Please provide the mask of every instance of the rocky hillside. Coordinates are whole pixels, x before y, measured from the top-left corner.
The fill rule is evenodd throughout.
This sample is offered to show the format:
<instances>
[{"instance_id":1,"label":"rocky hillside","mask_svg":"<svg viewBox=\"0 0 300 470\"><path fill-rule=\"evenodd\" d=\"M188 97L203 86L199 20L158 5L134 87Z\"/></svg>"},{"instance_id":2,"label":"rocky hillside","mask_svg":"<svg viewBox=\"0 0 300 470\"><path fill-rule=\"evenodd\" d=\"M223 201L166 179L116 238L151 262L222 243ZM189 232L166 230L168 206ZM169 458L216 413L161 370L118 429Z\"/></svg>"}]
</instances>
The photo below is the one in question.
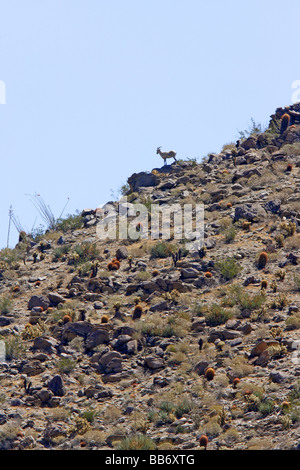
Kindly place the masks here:
<instances>
[{"instance_id":1,"label":"rocky hillside","mask_svg":"<svg viewBox=\"0 0 300 470\"><path fill-rule=\"evenodd\" d=\"M0 364L0 449L203 449L202 434L208 437L207 449L276 449L289 450L298 448L300 435L300 268L299 264L300 232L299 194L300 184L300 104L276 110L266 131L245 136L240 142L226 145L219 154L208 155L200 164L193 160L179 161L128 178L128 202L145 204L203 203L205 209L204 246L197 250L188 250L185 241L144 239L130 240L98 240L96 228L103 211L89 209L60 223L56 229L34 239L22 233L16 248L0 250L0 340L6 356Z\"/></svg>"}]
</instances>

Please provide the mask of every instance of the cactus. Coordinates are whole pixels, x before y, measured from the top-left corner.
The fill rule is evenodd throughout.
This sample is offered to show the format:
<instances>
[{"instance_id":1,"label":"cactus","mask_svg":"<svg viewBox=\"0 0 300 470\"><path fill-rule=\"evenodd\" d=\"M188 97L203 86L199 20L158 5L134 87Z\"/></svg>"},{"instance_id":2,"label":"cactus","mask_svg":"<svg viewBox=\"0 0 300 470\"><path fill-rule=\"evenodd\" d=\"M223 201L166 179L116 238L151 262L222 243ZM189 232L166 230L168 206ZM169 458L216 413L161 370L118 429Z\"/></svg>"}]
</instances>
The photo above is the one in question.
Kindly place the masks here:
<instances>
[{"instance_id":1,"label":"cactus","mask_svg":"<svg viewBox=\"0 0 300 470\"><path fill-rule=\"evenodd\" d=\"M259 256L258 262L258 266L261 270L262 269L266 266L268 260L268 256L266 252L261 252Z\"/></svg>"},{"instance_id":2,"label":"cactus","mask_svg":"<svg viewBox=\"0 0 300 470\"><path fill-rule=\"evenodd\" d=\"M115 259L115 260L110 261L107 266L107 269L110 271L114 271L119 269L120 267L120 263L119 261Z\"/></svg>"},{"instance_id":3,"label":"cactus","mask_svg":"<svg viewBox=\"0 0 300 470\"><path fill-rule=\"evenodd\" d=\"M287 129L290 123L290 115L286 113L282 116L281 122L280 133L281 134L283 134Z\"/></svg>"},{"instance_id":4,"label":"cactus","mask_svg":"<svg viewBox=\"0 0 300 470\"><path fill-rule=\"evenodd\" d=\"M90 277L93 278L97 276L98 269L99 263L96 261L92 263L91 268L91 272Z\"/></svg>"},{"instance_id":5,"label":"cactus","mask_svg":"<svg viewBox=\"0 0 300 470\"><path fill-rule=\"evenodd\" d=\"M209 381L213 380L215 375L215 370L212 368L210 367L206 370L205 375L206 379Z\"/></svg>"},{"instance_id":6,"label":"cactus","mask_svg":"<svg viewBox=\"0 0 300 470\"><path fill-rule=\"evenodd\" d=\"M143 230L143 224L140 222L138 222L136 226L136 231L138 232L142 232Z\"/></svg>"},{"instance_id":7,"label":"cactus","mask_svg":"<svg viewBox=\"0 0 300 470\"><path fill-rule=\"evenodd\" d=\"M271 286L273 293L276 293L277 291L277 287L278 289L276 281L274 280L271 285Z\"/></svg>"},{"instance_id":8,"label":"cactus","mask_svg":"<svg viewBox=\"0 0 300 470\"><path fill-rule=\"evenodd\" d=\"M205 451L207 449L208 441L208 437L206 435L202 435L199 440L200 447L204 447Z\"/></svg>"},{"instance_id":9,"label":"cactus","mask_svg":"<svg viewBox=\"0 0 300 470\"><path fill-rule=\"evenodd\" d=\"M132 317L133 321L134 320L141 318L141 316L143 312L143 307L141 305L137 304L134 309Z\"/></svg>"},{"instance_id":10,"label":"cactus","mask_svg":"<svg viewBox=\"0 0 300 470\"><path fill-rule=\"evenodd\" d=\"M121 302L115 302L113 305L113 307L115 311L115 318L119 318L121 315L121 314L120 310L122 305Z\"/></svg>"},{"instance_id":11,"label":"cactus","mask_svg":"<svg viewBox=\"0 0 300 470\"><path fill-rule=\"evenodd\" d=\"M205 272L204 276L207 278L211 278L212 277L212 273L208 271L206 272Z\"/></svg>"},{"instance_id":12,"label":"cactus","mask_svg":"<svg viewBox=\"0 0 300 470\"><path fill-rule=\"evenodd\" d=\"M72 322L72 319L70 315L64 315L63 319L63 323L65 324L69 322Z\"/></svg>"},{"instance_id":13,"label":"cactus","mask_svg":"<svg viewBox=\"0 0 300 470\"><path fill-rule=\"evenodd\" d=\"M235 389L240 382L240 379L239 378L235 378L233 381L233 386Z\"/></svg>"},{"instance_id":14,"label":"cactus","mask_svg":"<svg viewBox=\"0 0 300 470\"><path fill-rule=\"evenodd\" d=\"M261 289L267 289L268 285L268 282L266 280L262 280L261 285Z\"/></svg>"}]
</instances>

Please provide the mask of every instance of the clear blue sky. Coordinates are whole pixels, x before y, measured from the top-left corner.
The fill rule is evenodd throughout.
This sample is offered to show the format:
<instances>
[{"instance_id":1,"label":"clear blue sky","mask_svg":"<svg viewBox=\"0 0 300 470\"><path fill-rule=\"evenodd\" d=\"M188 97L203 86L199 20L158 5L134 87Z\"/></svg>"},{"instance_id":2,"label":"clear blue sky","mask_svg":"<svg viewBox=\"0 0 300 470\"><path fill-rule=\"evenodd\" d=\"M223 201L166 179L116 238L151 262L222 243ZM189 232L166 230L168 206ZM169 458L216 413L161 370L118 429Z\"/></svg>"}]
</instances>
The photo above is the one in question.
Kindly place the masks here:
<instances>
[{"instance_id":1,"label":"clear blue sky","mask_svg":"<svg viewBox=\"0 0 300 470\"><path fill-rule=\"evenodd\" d=\"M265 125L277 107L292 104L292 82L300 79L300 0L205 1L198 0L0 0L0 79L6 84L6 104L0 104L0 157L1 161L0 208L0 247L6 246L8 227L8 212L11 205L22 226L28 230L42 222L28 195L39 193L57 217L70 197L65 214L107 202L132 173L151 170L164 162L156 154L157 145L164 150L176 150L179 158L201 158L209 152L219 152L223 144L237 140L239 130L248 129L252 119ZM12 226L10 246L14 246L18 234Z\"/></svg>"}]
</instances>

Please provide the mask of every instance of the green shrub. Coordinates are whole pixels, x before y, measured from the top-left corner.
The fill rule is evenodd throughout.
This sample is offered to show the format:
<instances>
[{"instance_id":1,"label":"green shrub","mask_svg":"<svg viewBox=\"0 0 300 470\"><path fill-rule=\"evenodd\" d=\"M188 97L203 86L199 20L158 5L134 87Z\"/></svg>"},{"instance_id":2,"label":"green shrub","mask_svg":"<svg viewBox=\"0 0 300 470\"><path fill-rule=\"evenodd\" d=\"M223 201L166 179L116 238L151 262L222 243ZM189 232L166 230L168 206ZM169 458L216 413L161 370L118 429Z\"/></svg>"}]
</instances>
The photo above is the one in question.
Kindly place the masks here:
<instances>
[{"instance_id":1,"label":"green shrub","mask_svg":"<svg viewBox=\"0 0 300 470\"><path fill-rule=\"evenodd\" d=\"M300 276L295 276L294 279L294 289L299 292L300 292Z\"/></svg>"},{"instance_id":2,"label":"green shrub","mask_svg":"<svg viewBox=\"0 0 300 470\"><path fill-rule=\"evenodd\" d=\"M249 128L243 131L239 131L239 138L240 140L244 140L248 138L249 136L253 135L257 135L262 133L266 130L260 123L256 123L252 117L251 119L251 125L249 125Z\"/></svg>"},{"instance_id":3,"label":"green shrub","mask_svg":"<svg viewBox=\"0 0 300 470\"><path fill-rule=\"evenodd\" d=\"M176 406L175 411L175 415L177 419L180 419L184 414L188 414L194 407L193 403L187 398L185 396Z\"/></svg>"},{"instance_id":4,"label":"green shrub","mask_svg":"<svg viewBox=\"0 0 300 470\"><path fill-rule=\"evenodd\" d=\"M172 402L166 401L162 401L159 405L159 409L168 413L174 413L175 407L176 407L174 403Z\"/></svg>"},{"instance_id":5,"label":"green shrub","mask_svg":"<svg viewBox=\"0 0 300 470\"><path fill-rule=\"evenodd\" d=\"M66 245L65 245L58 247L54 249L53 254L52 256L54 261L60 260L62 257L68 254L70 250L70 246Z\"/></svg>"},{"instance_id":6,"label":"green shrub","mask_svg":"<svg viewBox=\"0 0 300 470\"><path fill-rule=\"evenodd\" d=\"M300 381L298 381L292 385L291 391L290 391L288 396L289 400L293 402L295 401L299 402L298 401L300 398Z\"/></svg>"},{"instance_id":7,"label":"green shrub","mask_svg":"<svg viewBox=\"0 0 300 470\"><path fill-rule=\"evenodd\" d=\"M87 410L82 413L81 417L85 419L90 423L94 422L97 412L98 411L92 410Z\"/></svg>"},{"instance_id":8,"label":"green shrub","mask_svg":"<svg viewBox=\"0 0 300 470\"><path fill-rule=\"evenodd\" d=\"M23 357L26 350L25 346L22 341L22 339L18 336L13 336L4 340L5 346L5 350L6 360L11 361L9 360L18 359L21 357Z\"/></svg>"},{"instance_id":9,"label":"green shrub","mask_svg":"<svg viewBox=\"0 0 300 470\"><path fill-rule=\"evenodd\" d=\"M12 308L13 304L13 301L10 295L2 295L0 298L0 314L6 314L10 312Z\"/></svg>"},{"instance_id":10,"label":"green shrub","mask_svg":"<svg viewBox=\"0 0 300 470\"><path fill-rule=\"evenodd\" d=\"M236 234L236 230L234 226L231 226L224 230L224 234L226 243L229 243L235 239Z\"/></svg>"},{"instance_id":11,"label":"green shrub","mask_svg":"<svg viewBox=\"0 0 300 470\"><path fill-rule=\"evenodd\" d=\"M266 298L265 294L262 292L256 293L258 294L251 295L247 292L239 285L236 285L229 288L225 296L222 301L222 306L232 307L237 306L242 311L249 311L254 310L261 307L264 302L265 302Z\"/></svg>"},{"instance_id":12,"label":"green shrub","mask_svg":"<svg viewBox=\"0 0 300 470\"><path fill-rule=\"evenodd\" d=\"M74 230L79 229L83 226L83 218L79 211L76 211L76 213L72 215L68 214L65 218L61 218L57 220L56 225L56 230L61 231L65 233L70 230Z\"/></svg>"},{"instance_id":13,"label":"green shrub","mask_svg":"<svg viewBox=\"0 0 300 470\"><path fill-rule=\"evenodd\" d=\"M234 278L239 274L242 269L242 268L237 261L233 258L227 258L227 259L219 261L216 265L217 268L222 276L225 280L230 280Z\"/></svg>"},{"instance_id":14,"label":"green shrub","mask_svg":"<svg viewBox=\"0 0 300 470\"><path fill-rule=\"evenodd\" d=\"M83 263L93 260L97 259L99 255L99 251L97 247L94 243L84 242L80 244L79 244L74 247L73 255L70 256L70 258L69 263L74 265L76 266Z\"/></svg>"},{"instance_id":15,"label":"green shrub","mask_svg":"<svg viewBox=\"0 0 300 470\"><path fill-rule=\"evenodd\" d=\"M156 450L156 445L154 441L150 438L143 434L138 434L140 435L136 435L130 436L122 440L119 444L117 448L119 450Z\"/></svg>"},{"instance_id":16,"label":"green shrub","mask_svg":"<svg viewBox=\"0 0 300 470\"><path fill-rule=\"evenodd\" d=\"M151 274L149 272L145 271L141 271L136 274L135 279L138 281L146 281L150 279L151 278Z\"/></svg>"},{"instance_id":17,"label":"green shrub","mask_svg":"<svg viewBox=\"0 0 300 470\"><path fill-rule=\"evenodd\" d=\"M215 326L220 325L225 323L231 318L233 314L228 310L224 309L224 308L217 304L212 304L208 311L205 315L207 325L211 326Z\"/></svg>"},{"instance_id":18,"label":"green shrub","mask_svg":"<svg viewBox=\"0 0 300 470\"><path fill-rule=\"evenodd\" d=\"M178 249L173 245L167 242L157 242L152 248L151 246L151 250L150 254L151 258L166 258L172 256L172 253L175 253Z\"/></svg>"},{"instance_id":19,"label":"green shrub","mask_svg":"<svg viewBox=\"0 0 300 470\"><path fill-rule=\"evenodd\" d=\"M267 415L272 413L274 409L275 406L273 401L269 399L265 399L258 404L258 411L263 415Z\"/></svg>"},{"instance_id":20,"label":"green shrub","mask_svg":"<svg viewBox=\"0 0 300 470\"><path fill-rule=\"evenodd\" d=\"M23 242L19 244L13 249L7 248L0 250L0 264L4 266L2 267L13 269L17 268L20 260L24 259L24 258L26 251L26 244L27 243Z\"/></svg>"},{"instance_id":21,"label":"green shrub","mask_svg":"<svg viewBox=\"0 0 300 470\"><path fill-rule=\"evenodd\" d=\"M57 368L59 372L63 373L67 373L71 372L75 369L76 365L76 361L70 358L61 358L57 363Z\"/></svg>"},{"instance_id":22,"label":"green shrub","mask_svg":"<svg viewBox=\"0 0 300 470\"><path fill-rule=\"evenodd\" d=\"M300 327L300 314L296 312L292 315L289 316L286 320L286 329L288 330L292 330L299 329Z\"/></svg>"}]
</instances>

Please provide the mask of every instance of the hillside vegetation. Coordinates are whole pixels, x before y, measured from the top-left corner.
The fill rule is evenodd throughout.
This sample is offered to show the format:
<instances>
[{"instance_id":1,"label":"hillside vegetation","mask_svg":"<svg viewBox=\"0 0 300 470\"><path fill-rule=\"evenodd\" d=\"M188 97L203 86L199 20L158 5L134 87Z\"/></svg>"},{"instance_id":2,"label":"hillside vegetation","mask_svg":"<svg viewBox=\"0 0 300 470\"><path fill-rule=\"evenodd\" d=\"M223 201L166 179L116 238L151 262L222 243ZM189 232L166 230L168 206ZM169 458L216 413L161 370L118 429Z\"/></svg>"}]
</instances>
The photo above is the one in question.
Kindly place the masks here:
<instances>
[{"instance_id":1,"label":"hillside vegetation","mask_svg":"<svg viewBox=\"0 0 300 470\"><path fill-rule=\"evenodd\" d=\"M130 203L141 203L150 210L152 204L204 204L204 246L191 250L187 240L177 240L173 233L168 240L143 239L143 234L148 227L139 226L140 234L136 240L101 240L97 235L97 224L105 212L95 208L87 209L60 222L55 228L35 238L22 233L16 248L0 250L0 340L5 346L6 358L0 365L0 449L203 449L199 437L208 436L208 449L248 450L265 449L297 450L300 436L300 268L299 264L300 234L299 192L300 186L300 104L277 109L271 117L268 130L257 128L247 135L243 134L239 144L226 144L219 154L210 154L201 163L187 159L130 176L123 191ZM157 154L157 165L164 163ZM118 210L118 201L110 203Z\"/></svg>"}]
</instances>

